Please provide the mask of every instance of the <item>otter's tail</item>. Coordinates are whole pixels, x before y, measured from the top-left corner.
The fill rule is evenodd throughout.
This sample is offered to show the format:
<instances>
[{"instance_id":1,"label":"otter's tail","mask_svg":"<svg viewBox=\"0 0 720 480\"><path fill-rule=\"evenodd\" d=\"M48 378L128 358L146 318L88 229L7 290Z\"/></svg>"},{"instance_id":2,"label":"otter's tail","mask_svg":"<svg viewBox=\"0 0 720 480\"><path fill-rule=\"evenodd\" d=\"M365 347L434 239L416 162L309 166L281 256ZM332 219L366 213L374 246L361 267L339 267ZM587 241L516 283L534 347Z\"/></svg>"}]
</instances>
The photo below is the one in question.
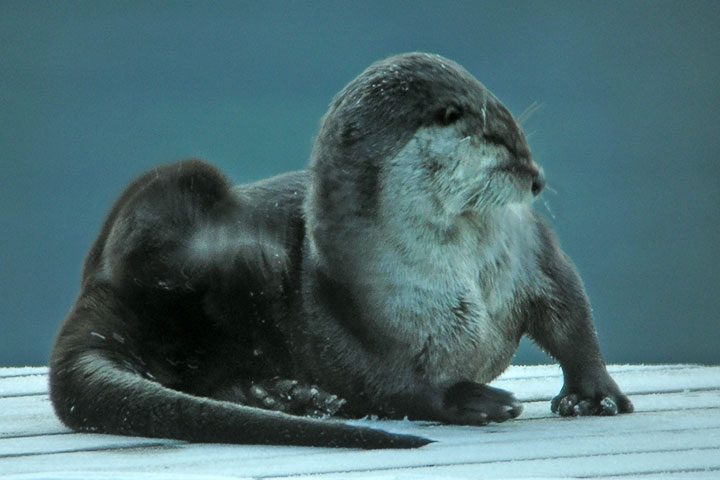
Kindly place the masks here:
<instances>
[{"instance_id":1,"label":"otter's tail","mask_svg":"<svg viewBox=\"0 0 720 480\"><path fill-rule=\"evenodd\" d=\"M340 422L311 419L191 395L170 389L130 371L111 358L111 352L92 350L77 354L72 360L54 358L50 372L50 394L56 414L70 428L79 431L186 440L193 442L296 445L374 449L387 448L414 448L429 444L430 440L414 436L394 434L374 429L348 425Z\"/></svg>"}]
</instances>

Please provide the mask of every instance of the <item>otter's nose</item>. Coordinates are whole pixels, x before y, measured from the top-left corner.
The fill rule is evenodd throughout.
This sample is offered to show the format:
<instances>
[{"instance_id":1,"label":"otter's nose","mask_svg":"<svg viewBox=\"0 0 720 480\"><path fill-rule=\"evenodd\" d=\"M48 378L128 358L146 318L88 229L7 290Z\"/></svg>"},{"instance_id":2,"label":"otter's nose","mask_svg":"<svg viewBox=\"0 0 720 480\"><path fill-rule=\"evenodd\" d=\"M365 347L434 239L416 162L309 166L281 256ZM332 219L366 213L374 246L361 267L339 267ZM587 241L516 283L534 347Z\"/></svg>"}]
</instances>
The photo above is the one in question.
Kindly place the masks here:
<instances>
[{"instance_id":1,"label":"otter's nose","mask_svg":"<svg viewBox=\"0 0 720 480\"><path fill-rule=\"evenodd\" d=\"M531 187L531 189L533 196L538 196L544 188L546 183L544 175L542 171L543 170L539 170L537 176L533 180Z\"/></svg>"}]
</instances>

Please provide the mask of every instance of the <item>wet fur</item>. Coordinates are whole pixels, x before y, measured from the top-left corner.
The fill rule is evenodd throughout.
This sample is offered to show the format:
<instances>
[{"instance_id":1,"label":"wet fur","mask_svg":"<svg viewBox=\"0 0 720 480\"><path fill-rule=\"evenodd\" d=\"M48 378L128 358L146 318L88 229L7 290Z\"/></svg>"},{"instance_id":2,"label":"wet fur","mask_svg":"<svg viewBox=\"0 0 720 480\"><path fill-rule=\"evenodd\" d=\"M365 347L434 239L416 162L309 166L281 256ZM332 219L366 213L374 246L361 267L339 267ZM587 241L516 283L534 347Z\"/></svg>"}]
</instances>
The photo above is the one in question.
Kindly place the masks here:
<instances>
[{"instance_id":1,"label":"wet fur","mask_svg":"<svg viewBox=\"0 0 720 480\"><path fill-rule=\"evenodd\" d=\"M525 333L562 363L566 384L552 406L562 414L627 412L633 407L605 371L582 282L546 224L529 206L542 187L542 179L518 124L500 102L459 65L435 55L407 54L376 63L338 94L323 120L308 169L245 186L233 186L212 166L196 159L160 167L135 180L116 202L85 261L80 295L61 328L51 357L51 398L59 418L76 430L218 442L296 444L377 448L421 446L428 441L301 415L374 415L480 425L517 416L522 409L511 394L484 385L505 370Z\"/></svg>"}]
</instances>

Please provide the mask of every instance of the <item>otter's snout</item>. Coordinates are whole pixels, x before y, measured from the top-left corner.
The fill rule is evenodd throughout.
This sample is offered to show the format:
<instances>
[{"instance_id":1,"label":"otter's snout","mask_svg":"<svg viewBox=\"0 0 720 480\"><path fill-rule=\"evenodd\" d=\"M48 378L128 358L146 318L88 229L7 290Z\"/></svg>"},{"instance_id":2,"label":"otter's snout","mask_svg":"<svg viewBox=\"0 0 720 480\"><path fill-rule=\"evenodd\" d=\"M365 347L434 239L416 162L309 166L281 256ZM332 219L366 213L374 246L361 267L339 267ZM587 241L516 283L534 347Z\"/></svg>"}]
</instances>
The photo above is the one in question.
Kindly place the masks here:
<instances>
[{"instance_id":1,"label":"otter's snout","mask_svg":"<svg viewBox=\"0 0 720 480\"><path fill-rule=\"evenodd\" d=\"M531 189L533 196L537 197L541 192L545 186L546 182L545 177L542 171L542 169L538 169L537 173L534 178L532 182Z\"/></svg>"}]
</instances>

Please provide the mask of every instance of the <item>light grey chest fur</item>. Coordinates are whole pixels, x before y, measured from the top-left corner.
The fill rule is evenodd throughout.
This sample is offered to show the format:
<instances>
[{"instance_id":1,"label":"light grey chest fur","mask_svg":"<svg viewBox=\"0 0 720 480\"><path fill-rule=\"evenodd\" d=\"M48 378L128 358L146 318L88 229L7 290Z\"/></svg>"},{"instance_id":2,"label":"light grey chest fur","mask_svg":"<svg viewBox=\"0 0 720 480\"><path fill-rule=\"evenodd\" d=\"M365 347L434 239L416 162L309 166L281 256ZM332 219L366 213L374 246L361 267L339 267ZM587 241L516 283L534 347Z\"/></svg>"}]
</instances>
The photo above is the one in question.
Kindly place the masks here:
<instances>
[{"instance_id":1,"label":"light grey chest fur","mask_svg":"<svg viewBox=\"0 0 720 480\"><path fill-rule=\"evenodd\" d=\"M496 211L479 225L477 219L465 218L460 221L450 240L442 243L416 237L414 231L407 231L394 241L394 245L386 245L375 252L374 286L371 293L372 301L384 313L382 329L412 354L397 362L396 369L413 369L433 383L440 385L461 380L489 381L507 367L516 349L523 327L517 307L529 292L538 288L537 268L533 253L534 235L528 221L528 205L511 205Z\"/></svg>"}]
</instances>

